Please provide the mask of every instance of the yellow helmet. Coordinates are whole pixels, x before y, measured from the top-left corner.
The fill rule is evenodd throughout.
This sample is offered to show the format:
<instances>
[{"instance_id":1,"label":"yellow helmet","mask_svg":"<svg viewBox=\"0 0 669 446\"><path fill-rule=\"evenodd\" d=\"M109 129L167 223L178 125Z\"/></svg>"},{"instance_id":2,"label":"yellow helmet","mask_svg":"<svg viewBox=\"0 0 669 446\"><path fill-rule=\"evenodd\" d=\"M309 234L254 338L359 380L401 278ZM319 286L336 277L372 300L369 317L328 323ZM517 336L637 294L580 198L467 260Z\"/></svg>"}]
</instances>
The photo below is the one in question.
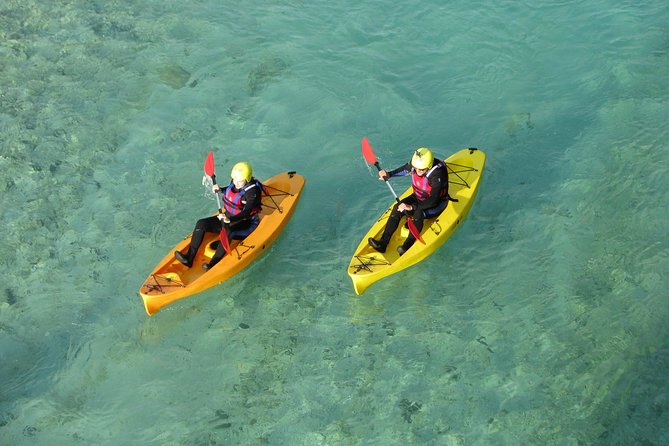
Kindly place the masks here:
<instances>
[{"instance_id":1,"label":"yellow helmet","mask_svg":"<svg viewBox=\"0 0 669 446\"><path fill-rule=\"evenodd\" d=\"M434 156L431 150L423 147L416 150L412 157L411 161L411 165L416 169L428 169L432 167L434 160Z\"/></svg>"},{"instance_id":2,"label":"yellow helmet","mask_svg":"<svg viewBox=\"0 0 669 446\"><path fill-rule=\"evenodd\" d=\"M250 164L246 162L239 162L232 167L231 173L231 177L233 181L242 181L240 180L251 181L253 173Z\"/></svg>"}]
</instances>

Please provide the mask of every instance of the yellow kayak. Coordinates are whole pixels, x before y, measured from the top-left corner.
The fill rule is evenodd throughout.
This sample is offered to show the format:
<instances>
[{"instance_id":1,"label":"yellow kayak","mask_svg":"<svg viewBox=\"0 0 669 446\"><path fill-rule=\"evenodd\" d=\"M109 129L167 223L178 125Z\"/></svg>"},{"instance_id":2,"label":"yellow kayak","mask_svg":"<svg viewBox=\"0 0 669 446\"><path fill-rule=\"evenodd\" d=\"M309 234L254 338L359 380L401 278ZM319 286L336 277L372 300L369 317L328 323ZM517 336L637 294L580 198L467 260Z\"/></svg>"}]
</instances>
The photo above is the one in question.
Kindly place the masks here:
<instances>
[{"instance_id":1,"label":"yellow kayak","mask_svg":"<svg viewBox=\"0 0 669 446\"><path fill-rule=\"evenodd\" d=\"M139 292L148 315L152 315L163 307L177 300L205 290L230 278L245 268L269 248L278 237L288 222L294 211L306 179L301 175L294 172L279 173L262 183L265 187L262 197L262 208L259 225L244 241L232 240L231 245L231 253L225 255L221 261L208 271L202 270L201 265L211 259L219 242L219 233L207 233L191 269L180 263L173 255L176 250L184 251L190 243L191 233L168 252L141 286Z\"/></svg>"},{"instance_id":2,"label":"yellow kayak","mask_svg":"<svg viewBox=\"0 0 669 446\"><path fill-rule=\"evenodd\" d=\"M367 241L369 237L380 238L395 202L390 205L362 239L355 252L348 267L348 275L351 277L356 294L360 295L371 285L381 279L415 264L432 254L447 240L466 216L476 196L486 157L483 151L473 148L467 148L456 152L445 160L448 169L449 187L449 195L458 202L451 201L440 215L425 220L421 235L426 244L417 241L402 257L397 252L397 247L402 244L409 234L409 229L402 223L389 242L385 253L379 253L370 246ZM413 192L411 187L401 195L400 200Z\"/></svg>"}]
</instances>

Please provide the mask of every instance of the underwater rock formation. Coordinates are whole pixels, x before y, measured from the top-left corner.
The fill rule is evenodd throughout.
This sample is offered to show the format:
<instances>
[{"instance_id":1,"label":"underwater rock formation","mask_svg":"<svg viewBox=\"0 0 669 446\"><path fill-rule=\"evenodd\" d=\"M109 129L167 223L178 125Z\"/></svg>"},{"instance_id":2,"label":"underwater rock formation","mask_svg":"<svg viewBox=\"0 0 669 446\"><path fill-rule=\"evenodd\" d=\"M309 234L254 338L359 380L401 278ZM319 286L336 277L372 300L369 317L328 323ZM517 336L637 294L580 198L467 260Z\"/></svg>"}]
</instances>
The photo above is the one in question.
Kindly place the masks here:
<instances>
[{"instance_id":1,"label":"underwater rock formation","mask_svg":"<svg viewBox=\"0 0 669 446\"><path fill-rule=\"evenodd\" d=\"M175 64L170 64L162 67L158 69L158 74L162 82L167 85L175 89L180 89L184 87L187 83L190 78L191 74L179 65Z\"/></svg>"},{"instance_id":2,"label":"underwater rock formation","mask_svg":"<svg viewBox=\"0 0 669 446\"><path fill-rule=\"evenodd\" d=\"M277 57L274 57L259 64L249 73L247 82L249 94L253 97L259 91L264 88L282 74L282 72L286 69L287 65L283 60Z\"/></svg>"}]
</instances>

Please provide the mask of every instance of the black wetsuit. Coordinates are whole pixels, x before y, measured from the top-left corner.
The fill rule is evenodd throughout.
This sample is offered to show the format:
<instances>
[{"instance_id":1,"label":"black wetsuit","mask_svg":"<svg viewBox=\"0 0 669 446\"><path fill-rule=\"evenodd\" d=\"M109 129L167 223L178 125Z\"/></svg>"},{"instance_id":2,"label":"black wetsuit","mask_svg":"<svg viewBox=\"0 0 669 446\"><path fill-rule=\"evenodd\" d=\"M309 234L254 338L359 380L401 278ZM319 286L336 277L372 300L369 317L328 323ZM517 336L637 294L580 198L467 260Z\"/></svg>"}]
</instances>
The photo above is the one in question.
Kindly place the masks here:
<instances>
[{"instance_id":1,"label":"black wetsuit","mask_svg":"<svg viewBox=\"0 0 669 446\"><path fill-rule=\"evenodd\" d=\"M236 239L241 240L245 238L257 227L259 220L257 215L261 207L262 191L259 181L257 187L249 188L244 194L242 200L243 207L240 212L234 215L227 211L224 212L230 221L226 226L228 240ZM216 215L198 220L193 231L190 246L187 255L189 262L192 262L204 238L205 232L209 232L220 233L224 225L222 221ZM219 244L214 255L209 263L211 267L218 262L226 254L222 244ZM227 187L232 189L233 192L239 192L232 183ZM257 181L253 178L249 183L249 185ZM222 191L225 194L227 188Z\"/></svg>"},{"instance_id":2,"label":"black wetsuit","mask_svg":"<svg viewBox=\"0 0 669 446\"><path fill-rule=\"evenodd\" d=\"M413 193L400 201L410 205L414 208L408 212L412 217L418 232L422 231L424 219L437 215L445 209L448 203L448 177L445 163L442 167L438 167L432 172L428 178L428 182L431 189L430 195L423 200L419 200ZM392 210L380 241L381 245L385 248L399 225L402 215L398 210L399 203L396 203ZM387 172L390 177L411 175L414 172L410 162L400 167ZM411 232L403 244L404 251L408 250L417 241ZM441 163L439 159L434 159L434 165Z\"/></svg>"}]
</instances>

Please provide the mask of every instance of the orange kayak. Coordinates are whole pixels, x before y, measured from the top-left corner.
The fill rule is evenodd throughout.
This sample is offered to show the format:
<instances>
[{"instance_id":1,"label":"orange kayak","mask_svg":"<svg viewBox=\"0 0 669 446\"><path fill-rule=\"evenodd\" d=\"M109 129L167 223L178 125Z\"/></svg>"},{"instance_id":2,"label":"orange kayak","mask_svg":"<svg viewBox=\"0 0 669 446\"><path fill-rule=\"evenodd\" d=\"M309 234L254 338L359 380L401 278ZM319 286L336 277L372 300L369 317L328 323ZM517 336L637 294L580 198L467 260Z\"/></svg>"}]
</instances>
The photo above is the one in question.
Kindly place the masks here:
<instances>
[{"instance_id":1,"label":"orange kayak","mask_svg":"<svg viewBox=\"0 0 669 446\"><path fill-rule=\"evenodd\" d=\"M233 240L231 244L231 252L227 255L209 271L204 271L200 266L211 259L215 251L216 246L219 242L219 233L207 233L191 269L180 263L174 256L174 251L179 250L183 252L190 243L191 233L168 252L158 264L141 286L139 292L148 315L151 316L163 307L175 301L202 291L226 281L245 268L267 250L278 237L288 222L294 211L306 179L301 175L294 172L285 172L270 178L263 182L265 189L262 198L262 208L259 225L247 238L241 241Z\"/></svg>"}]
</instances>

